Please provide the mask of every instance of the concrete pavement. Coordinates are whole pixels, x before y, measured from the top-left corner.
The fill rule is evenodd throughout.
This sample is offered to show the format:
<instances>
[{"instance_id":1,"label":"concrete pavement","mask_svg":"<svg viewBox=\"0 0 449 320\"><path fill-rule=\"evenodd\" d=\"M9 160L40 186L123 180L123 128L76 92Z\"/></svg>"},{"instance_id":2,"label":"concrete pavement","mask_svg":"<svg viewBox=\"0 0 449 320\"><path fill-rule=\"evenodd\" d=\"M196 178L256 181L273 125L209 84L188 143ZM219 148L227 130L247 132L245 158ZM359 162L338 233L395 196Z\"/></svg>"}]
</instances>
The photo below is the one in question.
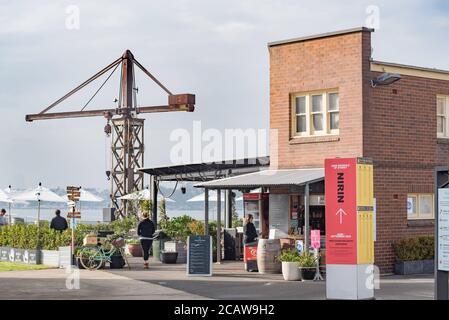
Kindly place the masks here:
<instances>
[{"instance_id":1,"label":"concrete pavement","mask_svg":"<svg viewBox=\"0 0 449 320\"><path fill-rule=\"evenodd\" d=\"M221 299L242 300L246 299L265 300L290 299L298 300L315 299L325 299L325 282L304 281L300 282L288 282L283 280L281 275L261 275L257 273L248 273L243 271L243 264L239 262L227 262L218 265L214 263L214 275L210 277L187 277L185 265L164 265L160 263L151 263L149 270L144 270L140 259L131 259L132 270L124 269L92 271L79 270L80 280L78 289L68 289L66 285L68 274L65 269L53 269L30 271L18 271L0 272L0 299L152 299L176 299ZM380 278L380 289L376 291L376 299L433 299L433 276L415 276L411 277L395 276L386 276ZM69 286L74 283L69 281Z\"/></svg>"},{"instance_id":2,"label":"concrete pavement","mask_svg":"<svg viewBox=\"0 0 449 320\"><path fill-rule=\"evenodd\" d=\"M51 300L64 299L149 299L154 300L161 299L165 300L180 299L186 300L197 299L208 299L198 295L189 293L152 283L147 283L122 276L103 271L93 271L79 270L80 280L78 289L74 286L75 282L72 281L74 273L66 273L66 269L47 269L45 270L0 272L0 299L47 299ZM74 289L68 289L65 282L69 282L69 287Z\"/></svg>"},{"instance_id":3,"label":"concrete pavement","mask_svg":"<svg viewBox=\"0 0 449 320\"><path fill-rule=\"evenodd\" d=\"M133 270L121 269L107 271L119 275L124 273L128 277L148 283L156 284L213 299L247 299L266 300L289 299L298 300L325 299L325 281L316 282L312 281L291 282L283 280L282 274L266 274L250 273L243 271L243 262L231 262L227 261L220 264L214 264L214 277L186 277L186 266L178 264L172 265L165 265L155 262L151 263L150 270L144 270L139 259L132 258L130 262ZM380 277L380 289L375 291L376 299L383 300L410 300L433 299L433 275L421 275L404 277L391 275Z\"/></svg>"}]
</instances>

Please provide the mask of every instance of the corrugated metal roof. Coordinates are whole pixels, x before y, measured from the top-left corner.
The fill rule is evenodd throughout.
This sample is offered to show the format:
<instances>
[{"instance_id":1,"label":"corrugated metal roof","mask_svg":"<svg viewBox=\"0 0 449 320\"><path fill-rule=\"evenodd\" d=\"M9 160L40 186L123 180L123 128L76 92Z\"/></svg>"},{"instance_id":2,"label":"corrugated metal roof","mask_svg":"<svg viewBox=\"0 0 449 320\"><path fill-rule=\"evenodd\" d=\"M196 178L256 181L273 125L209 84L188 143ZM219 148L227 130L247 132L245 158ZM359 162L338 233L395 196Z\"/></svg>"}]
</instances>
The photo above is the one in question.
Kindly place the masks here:
<instances>
[{"instance_id":1,"label":"corrugated metal roof","mask_svg":"<svg viewBox=\"0 0 449 320\"><path fill-rule=\"evenodd\" d=\"M181 180L186 181L209 181L227 176L232 176L238 174L244 174L257 171L264 167L268 168L269 164L269 156L241 159L225 160L216 162L200 163L174 165L162 167L140 168L139 171L155 176L157 176L158 181L177 181Z\"/></svg>"},{"instance_id":2,"label":"corrugated metal roof","mask_svg":"<svg viewBox=\"0 0 449 320\"><path fill-rule=\"evenodd\" d=\"M324 168L312 168L308 169L283 169L275 170L271 169L222 179L196 184L195 187L218 189L217 188L225 189L233 188L237 189L242 188L282 186L294 186L303 185L307 183L319 181L324 179Z\"/></svg>"}]
</instances>

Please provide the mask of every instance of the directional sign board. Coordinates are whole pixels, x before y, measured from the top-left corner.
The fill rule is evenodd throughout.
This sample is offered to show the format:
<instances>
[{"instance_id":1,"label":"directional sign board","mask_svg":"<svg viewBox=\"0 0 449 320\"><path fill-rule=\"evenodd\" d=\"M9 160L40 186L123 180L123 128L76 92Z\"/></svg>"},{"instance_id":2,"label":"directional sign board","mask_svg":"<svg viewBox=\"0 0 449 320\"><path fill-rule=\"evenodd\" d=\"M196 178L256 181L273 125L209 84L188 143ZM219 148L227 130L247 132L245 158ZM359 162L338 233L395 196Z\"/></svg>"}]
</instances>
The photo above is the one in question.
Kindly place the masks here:
<instances>
[{"instance_id":1,"label":"directional sign board","mask_svg":"<svg viewBox=\"0 0 449 320\"><path fill-rule=\"evenodd\" d=\"M80 219L81 217L81 213L79 212L68 212L67 214L67 218L73 218Z\"/></svg>"},{"instance_id":2,"label":"directional sign board","mask_svg":"<svg viewBox=\"0 0 449 320\"><path fill-rule=\"evenodd\" d=\"M348 159L329 159L325 161L325 192L326 214L326 262L329 264L357 264L357 224L356 191L356 158Z\"/></svg>"},{"instance_id":3,"label":"directional sign board","mask_svg":"<svg viewBox=\"0 0 449 320\"><path fill-rule=\"evenodd\" d=\"M212 240L211 236L189 236L188 238L187 251L187 276L212 276Z\"/></svg>"},{"instance_id":4,"label":"directional sign board","mask_svg":"<svg viewBox=\"0 0 449 320\"><path fill-rule=\"evenodd\" d=\"M67 186L67 188L66 188L68 200L73 201L78 201L80 198L81 194L80 189L82 188L73 186Z\"/></svg>"}]
</instances>

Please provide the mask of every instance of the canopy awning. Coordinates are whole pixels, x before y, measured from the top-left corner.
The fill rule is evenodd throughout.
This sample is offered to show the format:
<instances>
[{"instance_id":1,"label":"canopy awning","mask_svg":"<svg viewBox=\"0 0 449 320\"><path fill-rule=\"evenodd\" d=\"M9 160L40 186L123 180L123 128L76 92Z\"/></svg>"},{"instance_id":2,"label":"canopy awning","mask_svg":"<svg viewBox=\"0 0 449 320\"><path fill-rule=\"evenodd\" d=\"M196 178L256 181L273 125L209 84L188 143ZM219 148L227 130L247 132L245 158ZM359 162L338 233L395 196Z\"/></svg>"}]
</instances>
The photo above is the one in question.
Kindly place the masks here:
<instances>
[{"instance_id":1,"label":"canopy awning","mask_svg":"<svg viewBox=\"0 0 449 320\"><path fill-rule=\"evenodd\" d=\"M196 184L194 187L214 189L236 189L247 188L270 187L282 187L299 186L324 180L324 168L310 168L305 169L270 169L242 175L221 179Z\"/></svg>"},{"instance_id":2,"label":"canopy awning","mask_svg":"<svg viewBox=\"0 0 449 320\"><path fill-rule=\"evenodd\" d=\"M198 163L177 165L162 167L144 168L140 168L139 171L156 177L158 181L207 181L217 179L223 177L256 172L261 169L269 166L269 156L263 157L219 161L219 162Z\"/></svg>"}]
</instances>

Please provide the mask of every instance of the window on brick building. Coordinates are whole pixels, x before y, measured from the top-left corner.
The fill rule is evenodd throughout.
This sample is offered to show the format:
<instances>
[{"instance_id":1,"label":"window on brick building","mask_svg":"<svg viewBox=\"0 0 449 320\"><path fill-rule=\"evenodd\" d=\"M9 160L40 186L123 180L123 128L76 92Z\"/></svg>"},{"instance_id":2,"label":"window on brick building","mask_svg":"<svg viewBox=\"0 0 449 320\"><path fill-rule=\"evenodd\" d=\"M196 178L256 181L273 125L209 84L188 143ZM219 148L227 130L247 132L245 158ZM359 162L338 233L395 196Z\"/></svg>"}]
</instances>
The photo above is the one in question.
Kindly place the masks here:
<instances>
[{"instance_id":1,"label":"window on brick building","mask_svg":"<svg viewBox=\"0 0 449 320\"><path fill-rule=\"evenodd\" d=\"M292 107L293 113L292 130L294 136L313 136L339 133L339 99L338 92L330 91L326 91L324 92L318 92L298 94L292 96Z\"/></svg>"},{"instance_id":2,"label":"window on brick building","mask_svg":"<svg viewBox=\"0 0 449 320\"><path fill-rule=\"evenodd\" d=\"M448 114L449 116L449 96L438 96L437 99L437 137L444 138L449 138L449 122L448 124L449 119Z\"/></svg>"},{"instance_id":3,"label":"window on brick building","mask_svg":"<svg viewBox=\"0 0 449 320\"><path fill-rule=\"evenodd\" d=\"M433 194L429 193L424 193L422 194L408 194L407 199L407 215L408 219L434 219L434 198Z\"/></svg>"}]
</instances>

